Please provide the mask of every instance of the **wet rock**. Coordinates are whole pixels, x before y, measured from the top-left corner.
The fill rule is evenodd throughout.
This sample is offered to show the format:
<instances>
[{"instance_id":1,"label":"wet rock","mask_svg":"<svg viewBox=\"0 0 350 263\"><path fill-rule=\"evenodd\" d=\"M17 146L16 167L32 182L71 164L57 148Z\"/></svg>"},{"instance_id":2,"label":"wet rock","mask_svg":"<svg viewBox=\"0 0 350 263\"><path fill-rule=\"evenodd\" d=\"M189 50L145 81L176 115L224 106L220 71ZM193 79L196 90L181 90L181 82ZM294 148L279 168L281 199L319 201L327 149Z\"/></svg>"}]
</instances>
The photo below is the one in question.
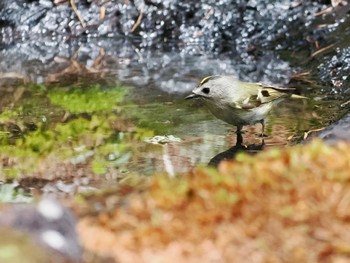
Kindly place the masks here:
<instances>
[{"instance_id":1,"label":"wet rock","mask_svg":"<svg viewBox=\"0 0 350 263\"><path fill-rule=\"evenodd\" d=\"M55 62L57 57L71 58L75 54L78 61L90 67L99 55L99 50L103 48L113 60L106 62L107 70L118 71L118 79L129 81L134 85L144 86L154 81L157 87L169 93L188 92L196 81L188 82L190 76L196 75L200 77L210 74L222 73L238 75L242 80L257 81L269 83L287 83L290 76L297 71L279 56L279 52L292 51L311 48L307 40L311 37L315 41L322 39L333 29L338 20L331 14L332 22L326 27L319 29L314 24L317 18L321 24L325 18L315 16L316 12L323 10L328 6L315 2L304 2L298 5L293 1L274 2L268 1L198 1L186 2L174 0L160 1L155 0L145 1L123 1L119 0L103 2L97 1L76 1L77 8L83 23L81 23L67 0L51 6L46 0L34 1L17 0L13 1L2 1L0 30L4 31L2 42L7 48L0 53L0 70L6 72L25 72L35 82L45 82L47 73L54 72L62 68L64 64ZM95 38L101 36L114 38L102 39Z\"/></svg>"},{"instance_id":2,"label":"wet rock","mask_svg":"<svg viewBox=\"0 0 350 263\"><path fill-rule=\"evenodd\" d=\"M166 43L176 40L188 44L195 44L201 42L206 43L206 48L216 52L231 51L242 52L242 59L246 59L246 49L249 44L268 46L274 43L278 39L281 44L277 47L281 49L286 45L280 40L288 38L293 42L292 38L303 33L300 27L305 28L314 20L314 13L321 10L324 6L314 2L306 2L294 7L294 1L287 1L272 3L268 1L206 1L206 0L186 2L176 0L158 1L126 1L119 0L103 2L97 1L86 2L80 1L76 3L79 14L82 21L78 19L68 1L52 6L52 2L44 0L36 1L26 1L22 0L12 1L6 0L2 5L0 16L8 23L13 23L18 34L22 38L38 37L48 35L55 36L59 35L74 36L86 35L90 37L109 36L128 36L137 37L140 48L151 47L161 47ZM189 46L187 52L192 52ZM294 39L300 42L300 38Z\"/></svg>"},{"instance_id":3,"label":"wet rock","mask_svg":"<svg viewBox=\"0 0 350 263\"><path fill-rule=\"evenodd\" d=\"M12 206L8 205L2 208L0 219L0 226L15 230L25 235L34 242L38 242L40 244L41 250L48 250L48 253L54 255L53 258L57 257L57 259L65 259L65 262L76 262L81 259L82 253L75 230L75 219L71 212L53 199L45 198L40 201L37 205L21 205L17 204ZM57 261L49 261L53 263ZM14 246L18 244L13 244Z\"/></svg>"},{"instance_id":4,"label":"wet rock","mask_svg":"<svg viewBox=\"0 0 350 263\"><path fill-rule=\"evenodd\" d=\"M8 48L0 52L0 72L21 72L34 82L39 83L50 79L50 74L54 74L69 67L72 61L68 59L63 60L59 58L68 58L74 55L74 60L86 67L87 71L95 72L100 70L103 72L107 71L123 82L144 88L151 83L159 89L169 93L185 93L193 89L199 79L193 79L193 76L201 77L214 74L235 74L246 80L253 80L271 83L286 83L293 71L289 64L275 56L273 52L267 52L257 60L242 62L227 54L214 54L210 51L202 51L203 45L193 46L192 55L185 50L181 51L160 51L147 49L143 50L136 47L129 40L121 39L92 39L88 41L81 39L67 42L58 42L50 40L42 42L27 41ZM99 59L104 68L95 68L94 64ZM100 49L105 50L106 54L100 59ZM63 78L67 81L67 77Z\"/></svg>"},{"instance_id":5,"label":"wet rock","mask_svg":"<svg viewBox=\"0 0 350 263\"><path fill-rule=\"evenodd\" d=\"M341 93L350 98L350 47L345 48L336 48L334 56L328 56L325 58L323 63L319 65L319 74L321 79L332 87L332 93L337 94Z\"/></svg>"},{"instance_id":6,"label":"wet rock","mask_svg":"<svg viewBox=\"0 0 350 263\"><path fill-rule=\"evenodd\" d=\"M350 114L347 114L345 117L328 127L317 135L317 137L329 143L335 143L340 140L349 141L350 141Z\"/></svg>"},{"instance_id":7,"label":"wet rock","mask_svg":"<svg viewBox=\"0 0 350 263\"><path fill-rule=\"evenodd\" d=\"M1 237L0 244L0 262L15 262L38 263L45 263L49 262L56 263L69 262L73 261L64 261L64 258L59 255L43 249L41 246L38 246L37 241L32 239L32 237L27 233L19 231L13 228L0 227L0 233Z\"/></svg>"}]
</instances>

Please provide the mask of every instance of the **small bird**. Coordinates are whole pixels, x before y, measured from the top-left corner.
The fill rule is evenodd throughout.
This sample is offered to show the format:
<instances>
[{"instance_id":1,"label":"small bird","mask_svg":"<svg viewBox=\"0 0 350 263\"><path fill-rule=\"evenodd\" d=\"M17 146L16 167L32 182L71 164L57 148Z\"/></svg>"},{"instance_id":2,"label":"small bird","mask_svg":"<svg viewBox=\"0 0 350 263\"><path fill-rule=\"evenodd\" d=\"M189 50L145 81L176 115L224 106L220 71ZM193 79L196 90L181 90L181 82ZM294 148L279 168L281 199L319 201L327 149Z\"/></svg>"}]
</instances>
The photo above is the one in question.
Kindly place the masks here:
<instances>
[{"instance_id":1,"label":"small bird","mask_svg":"<svg viewBox=\"0 0 350 263\"><path fill-rule=\"evenodd\" d=\"M243 82L239 80L234 76L228 75L214 75L203 78L198 85L186 99L200 98L209 109L214 116L228 123L237 127L237 134L242 133L243 126L258 123L262 123L262 137L264 134L265 125L264 120L272 107L288 97L293 98L306 98L304 97L290 93L295 89L277 87L255 83Z\"/></svg>"}]
</instances>

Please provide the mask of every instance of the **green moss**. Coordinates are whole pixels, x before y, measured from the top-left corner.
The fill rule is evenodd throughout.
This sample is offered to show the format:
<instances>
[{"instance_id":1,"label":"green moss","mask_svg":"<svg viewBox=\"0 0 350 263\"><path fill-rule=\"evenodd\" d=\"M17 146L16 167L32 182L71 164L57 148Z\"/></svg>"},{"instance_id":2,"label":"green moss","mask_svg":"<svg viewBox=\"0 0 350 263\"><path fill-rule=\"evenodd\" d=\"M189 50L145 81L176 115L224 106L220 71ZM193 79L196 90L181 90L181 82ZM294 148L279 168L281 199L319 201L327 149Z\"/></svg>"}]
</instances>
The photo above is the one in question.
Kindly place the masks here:
<instances>
[{"instance_id":1,"label":"green moss","mask_svg":"<svg viewBox=\"0 0 350 263\"><path fill-rule=\"evenodd\" d=\"M0 117L0 123L4 123L9 121L13 119L14 118L16 118L19 114L16 110L12 110L8 108L6 109L5 109L1 112Z\"/></svg>"},{"instance_id":2,"label":"green moss","mask_svg":"<svg viewBox=\"0 0 350 263\"><path fill-rule=\"evenodd\" d=\"M115 110L122 101L127 92L127 88L119 86L108 89L104 89L97 86L85 88L64 88L29 85L26 89L25 96L22 96L12 108L6 108L0 115L0 153L3 158L10 160L8 165L2 169L2 175L8 178L12 178L19 174L27 175L38 171L38 167L50 159L59 162L67 161L75 164L82 163L89 164L93 172L100 174L107 172L109 168L125 165L131 157L129 145L152 132L144 129L131 133L118 131L119 123L124 123L124 117L116 114ZM64 115L65 111L71 114ZM109 159L110 155L115 157Z\"/></svg>"},{"instance_id":3,"label":"green moss","mask_svg":"<svg viewBox=\"0 0 350 263\"><path fill-rule=\"evenodd\" d=\"M82 113L90 113L103 111L110 110L116 107L123 99L126 94L126 88L122 87L116 87L112 89L102 89L96 86L97 87L93 87L85 89L61 88L57 88L53 89L48 92L48 97L52 103L61 107L65 110L75 114Z\"/></svg>"},{"instance_id":4,"label":"green moss","mask_svg":"<svg viewBox=\"0 0 350 263\"><path fill-rule=\"evenodd\" d=\"M91 165L92 167L92 171L96 174L103 174L107 172L106 163L102 161L94 160Z\"/></svg>"},{"instance_id":5,"label":"green moss","mask_svg":"<svg viewBox=\"0 0 350 263\"><path fill-rule=\"evenodd\" d=\"M43 130L36 130L28 135L28 136L21 138L16 142L17 150L28 150L31 152L41 154L48 153L52 151L54 146L54 142L55 136L54 132L49 130L41 131Z\"/></svg>"}]
</instances>

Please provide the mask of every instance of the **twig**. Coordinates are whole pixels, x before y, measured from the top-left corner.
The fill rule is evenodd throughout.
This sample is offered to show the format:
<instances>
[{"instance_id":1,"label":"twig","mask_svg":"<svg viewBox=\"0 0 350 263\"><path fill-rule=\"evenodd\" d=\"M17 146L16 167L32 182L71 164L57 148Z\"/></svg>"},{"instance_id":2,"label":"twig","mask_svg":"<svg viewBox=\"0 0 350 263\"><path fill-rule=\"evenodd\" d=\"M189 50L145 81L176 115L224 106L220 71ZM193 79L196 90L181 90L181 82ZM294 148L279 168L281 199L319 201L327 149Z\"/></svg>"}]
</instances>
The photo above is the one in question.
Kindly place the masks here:
<instances>
[{"instance_id":1,"label":"twig","mask_svg":"<svg viewBox=\"0 0 350 263\"><path fill-rule=\"evenodd\" d=\"M140 13L136 21L130 31L130 32L134 32L134 31L139 25L143 16L144 9L144 5L142 5L141 8Z\"/></svg>"},{"instance_id":2,"label":"twig","mask_svg":"<svg viewBox=\"0 0 350 263\"><path fill-rule=\"evenodd\" d=\"M298 73L292 76L292 79L301 78L305 76L311 75L310 74L310 72L300 72L302 73Z\"/></svg>"},{"instance_id":3,"label":"twig","mask_svg":"<svg viewBox=\"0 0 350 263\"><path fill-rule=\"evenodd\" d=\"M70 0L70 4L71 4L73 10L82 26L84 29L86 26L86 25L83 19L80 15L74 2L74 0Z\"/></svg>"},{"instance_id":4,"label":"twig","mask_svg":"<svg viewBox=\"0 0 350 263\"><path fill-rule=\"evenodd\" d=\"M341 105L339 106L344 107L350 104L350 100L349 100L346 102L341 104Z\"/></svg>"},{"instance_id":5,"label":"twig","mask_svg":"<svg viewBox=\"0 0 350 263\"><path fill-rule=\"evenodd\" d=\"M331 0L331 3L334 8L341 4L342 4L343 1L341 0Z\"/></svg>"},{"instance_id":6,"label":"twig","mask_svg":"<svg viewBox=\"0 0 350 263\"><path fill-rule=\"evenodd\" d=\"M100 15L99 19L102 20L105 18L105 14L106 10L104 6L101 6L100 9Z\"/></svg>"},{"instance_id":7,"label":"twig","mask_svg":"<svg viewBox=\"0 0 350 263\"><path fill-rule=\"evenodd\" d=\"M29 81L29 78L26 76L16 72L0 72L0 80L2 79L11 78L22 79L25 83Z\"/></svg>"},{"instance_id":8,"label":"twig","mask_svg":"<svg viewBox=\"0 0 350 263\"><path fill-rule=\"evenodd\" d=\"M323 10L315 14L315 16L319 16L330 12L333 10L333 7L329 7L329 8Z\"/></svg>"},{"instance_id":9,"label":"twig","mask_svg":"<svg viewBox=\"0 0 350 263\"><path fill-rule=\"evenodd\" d=\"M207 20L208 20L210 16L214 13L214 9L212 6L211 9L205 14L204 19Z\"/></svg>"},{"instance_id":10,"label":"twig","mask_svg":"<svg viewBox=\"0 0 350 263\"><path fill-rule=\"evenodd\" d=\"M312 83L314 82L306 77L310 75L310 72L303 72L301 73L296 74L292 76L291 76L290 80L301 81L307 83Z\"/></svg>"},{"instance_id":11,"label":"twig","mask_svg":"<svg viewBox=\"0 0 350 263\"><path fill-rule=\"evenodd\" d=\"M332 44L328 46L318 50L310 55L312 56L310 57L314 57L325 51L326 51L331 48L334 47L334 44Z\"/></svg>"},{"instance_id":12,"label":"twig","mask_svg":"<svg viewBox=\"0 0 350 263\"><path fill-rule=\"evenodd\" d=\"M310 130L306 132L304 132L304 139L303 137L304 140L308 137L310 133L315 132L321 131L325 129L325 127L322 128Z\"/></svg>"},{"instance_id":13,"label":"twig","mask_svg":"<svg viewBox=\"0 0 350 263\"><path fill-rule=\"evenodd\" d=\"M67 120L71 115L67 110L61 120L61 122L66 122Z\"/></svg>"}]
</instances>

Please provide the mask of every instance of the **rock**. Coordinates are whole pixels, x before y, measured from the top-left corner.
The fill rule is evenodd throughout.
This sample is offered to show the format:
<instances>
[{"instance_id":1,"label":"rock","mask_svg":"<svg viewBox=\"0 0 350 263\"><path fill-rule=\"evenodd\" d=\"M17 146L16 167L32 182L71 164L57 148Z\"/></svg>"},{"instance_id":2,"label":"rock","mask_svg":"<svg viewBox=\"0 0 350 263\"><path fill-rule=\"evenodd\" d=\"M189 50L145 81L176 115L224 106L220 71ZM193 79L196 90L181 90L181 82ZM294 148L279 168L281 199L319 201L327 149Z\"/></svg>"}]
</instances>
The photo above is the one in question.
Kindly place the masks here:
<instances>
[{"instance_id":1,"label":"rock","mask_svg":"<svg viewBox=\"0 0 350 263\"><path fill-rule=\"evenodd\" d=\"M40 250L46 251L42 257L45 257L47 253L58 259L62 258L68 261L63 262L76 262L81 260L82 254L77 235L75 229L76 221L74 216L68 209L63 207L56 199L44 198L36 205L23 205L19 204L13 205L7 205L1 210L0 219L0 226L10 233L17 231L18 235L27 237L29 245L34 244L38 245L39 243ZM17 248L16 241L10 245ZM18 249L20 250L20 243L18 243ZM0 246L0 259L1 257L1 244ZM55 261L42 261L45 262L57 262ZM30 257L30 253L28 253L27 257ZM22 253L26 253L25 249ZM4 242L3 237L1 242Z\"/></svg>"},{"instance_id":2,"label":"rock","mask_svg":"<svg viewBox=\"0 0 350 263\"><path fill-rule=\"evenodd\" d=\"M331 125L324 130L317 134L317 137L329 143L335 143L340 140L345 141L350 141L350 114L347 114L347 115L335 123Z\"/></svg>"}]
</instances>

